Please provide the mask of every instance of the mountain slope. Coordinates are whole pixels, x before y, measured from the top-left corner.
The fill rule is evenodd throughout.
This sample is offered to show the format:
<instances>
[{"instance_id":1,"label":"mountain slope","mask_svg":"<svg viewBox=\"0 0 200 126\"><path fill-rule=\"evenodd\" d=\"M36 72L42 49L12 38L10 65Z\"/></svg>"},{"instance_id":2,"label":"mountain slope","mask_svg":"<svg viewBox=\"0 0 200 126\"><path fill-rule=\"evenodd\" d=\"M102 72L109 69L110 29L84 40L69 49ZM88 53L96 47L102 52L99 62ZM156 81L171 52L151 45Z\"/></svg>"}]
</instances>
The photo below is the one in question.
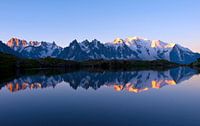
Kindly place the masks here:
<instances>
[{"instance_id":1,"label":"mountain slope","mask_svg":"<svg viewBox=\"0 0 200 126\"><path fill-rule=\"evenodd\" d=\"M198 58L200 58L200 54L196 53L193 53L192 51L185 49L178 45L175 45L170 53L170 61L178 63L190 64L191 63L197 61Z\"/></svg>"},{"instance_id":2,"label":"mountain slope","mask_svg":"<svg viewBox=\"0 0 200 126\"><path fill-rule=\"evenodd\" d=\"M14 55L14 56L21 57L21 55L20 54L9 47L1 41L0 42L0 52Z\"/></svg>"},{"instance_id":3,"label":"mountain slope","mask_svg":"<svg viewBox=\"0 0 200 126\"><path fill-rule=\"evenodd\" d=\"M11 38L13 39L10 39L7 43L8 46L19 53L21 53L24 57L29 58L43 58L47 57L51 56L49 57L54 57L54 58L58 56L61 53L62 49L62 48L56 45L54 41L53 43L44 42L30 41L29 44L26 40L22 40L15 38Z\"/></svg>"}]
</instances>

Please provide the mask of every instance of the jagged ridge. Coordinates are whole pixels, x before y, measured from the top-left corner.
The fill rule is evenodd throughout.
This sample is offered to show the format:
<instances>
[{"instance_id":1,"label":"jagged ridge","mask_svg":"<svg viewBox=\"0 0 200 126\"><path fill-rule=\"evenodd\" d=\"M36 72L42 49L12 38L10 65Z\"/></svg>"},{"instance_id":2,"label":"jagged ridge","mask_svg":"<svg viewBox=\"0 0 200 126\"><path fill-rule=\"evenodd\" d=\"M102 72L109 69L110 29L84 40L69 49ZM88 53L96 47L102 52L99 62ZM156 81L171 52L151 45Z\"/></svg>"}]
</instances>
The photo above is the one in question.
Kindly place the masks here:
<instances>
[{"instance_id":1,"label":"jagged ridge","mask_svg":"<svg viewBox=\"0 0 200 126\"><path fill-rule=\"evenodd\" d=\"M132 37L124 40L119 38L116 39L112 42L102 43L96 39L90 42L86 40L82 42L78 42L77 40L72 41L69 46L64 48L57 46L55 42L51 43L47 42L41 42L33 41L27 42L26 40L22 40L15 38L10 39L6 44L16 52L22 55L27 58L39 58L50 57L59 58L67 60L74 60L79 61L86 60L95 59L114 60L112 59L121 60L150 60L148 61L155 60L166 60L177 63L184 64L189 64L195 61L200 58L200 54L192 52L192 51L177 44L170 43L166 43L162 41L158 40L152 40L145 39L138 37Z\"/></svg>"}]
</instances>

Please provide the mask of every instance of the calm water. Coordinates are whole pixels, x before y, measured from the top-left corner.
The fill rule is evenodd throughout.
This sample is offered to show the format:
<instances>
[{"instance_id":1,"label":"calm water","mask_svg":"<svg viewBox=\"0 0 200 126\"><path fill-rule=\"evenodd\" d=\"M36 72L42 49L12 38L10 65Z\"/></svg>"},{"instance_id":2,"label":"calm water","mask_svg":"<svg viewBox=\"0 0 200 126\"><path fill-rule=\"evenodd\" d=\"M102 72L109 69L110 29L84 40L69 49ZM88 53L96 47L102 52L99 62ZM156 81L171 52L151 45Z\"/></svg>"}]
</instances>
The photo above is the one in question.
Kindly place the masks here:
<instances>
[{"instance_id":1,"label":"calm water","mask_svg":"<svg viewBox=\"0 0 200 126\"><path fill-rule=\"evenodd\" d=\"M55 75L47 75L43 74L27 75L12 78L6 82L2 82L0 86L0 125L3 126L37 126L55 126L78 125L82 126L87 125L96 126L110 125L151 126L200 126L200 77L197 73L197 71L187 68L177 68L161 72L155 71L135 71L113 72L93 72L81 71Z\"/></svg>"}]
</instances>

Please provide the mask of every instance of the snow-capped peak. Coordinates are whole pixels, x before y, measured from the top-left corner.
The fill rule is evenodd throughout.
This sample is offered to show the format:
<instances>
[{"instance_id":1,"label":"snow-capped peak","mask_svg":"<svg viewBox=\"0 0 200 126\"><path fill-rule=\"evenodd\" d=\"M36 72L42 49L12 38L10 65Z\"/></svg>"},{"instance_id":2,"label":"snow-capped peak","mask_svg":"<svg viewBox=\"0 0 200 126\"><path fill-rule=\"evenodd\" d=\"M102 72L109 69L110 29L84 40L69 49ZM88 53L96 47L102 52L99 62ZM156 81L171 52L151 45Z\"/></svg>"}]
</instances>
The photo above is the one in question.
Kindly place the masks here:
<instances>
[{"instance_id":1,"label":"snow-capped peak","mask_svg":"<svg viewBox=\"0 0 200 126\"><path fill-rule=\"evenodd\" d=\"M167 43L169 44L165 45L165 48L172 48L177 44L173 43Z\"/></svg>"},{"instance_id":2,"label":"snow-capped peak","mask_svg":"<svg viewBox=\"0 0 200 126\"><path fill-rule=\"evenodd\" d=\"M160 40L151 40L140 37L129 37L125 39L117 38L112 42L107 45L112 45L116 46L125 44L129 47L134 50L139 47L143 47L152 48L163 49L168 48L172 48L177 44L171 43L167 43Z\"/></svg>"},{"instance_id":3,"label":"snow-capped peak","mask_svg":"<svg viewBox=\"0 0 200 126\"><path fill-rule=\"evenodd\" d=\"M167 43L163 43L159 40L153 40L151 43L151 47L154 48L158 47L160 48L164 47L162 46L166 44Z\"/></svg>"},{"instance_id":4,"label":"snow-capped peak","mask_svg":"<svg viewBox=\"0 0 200 126\"><path fill-rule=\"evenodd\" d=\"M116 38L113 42L115 44L121 44L125 41L124 40L120 38Z\"/></svg>"},{"instance_id":5,"label":"snow-capped peak","mask_svg":"<svg viewBox=\"0 0 200 126\"><path fill-rule=\"evenodd\" d=\"M173 43L166 43L160 40L152 40L151 43L151 47L154 48L172 48L177 44Z\"/></svg>"},{"instance_id":6,"label":"snow-capped peak","mask_svg":"<svg viewBox=\"0 0 200 126\"><path fill-rule=\"evenodd\" d=\"M147 41L148 39L136 36L132 37L127 37L125 40L126 42L139 41L139 40L144 41L142 40Z\"/></svg>"}]
</instances>

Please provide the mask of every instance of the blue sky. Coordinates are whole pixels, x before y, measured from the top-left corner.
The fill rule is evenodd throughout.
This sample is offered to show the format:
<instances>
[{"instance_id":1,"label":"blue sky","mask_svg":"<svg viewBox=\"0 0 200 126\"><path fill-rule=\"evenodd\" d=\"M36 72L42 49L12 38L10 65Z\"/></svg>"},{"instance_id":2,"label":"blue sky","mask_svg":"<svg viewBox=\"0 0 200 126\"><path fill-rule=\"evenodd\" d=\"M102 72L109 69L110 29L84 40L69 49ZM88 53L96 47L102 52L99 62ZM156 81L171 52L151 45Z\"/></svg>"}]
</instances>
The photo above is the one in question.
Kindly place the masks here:
<instances>
[{"instance_id":1,"label":"blue sky","mask_svg":"<svg viewBox=\"0 0 200 126\"><path fill-rule=\"evenodd\" d=\"M72 40L77 39L81 41L85 39L97 39L103 42L113 41L114 38L119 37L124 38L134 36L139 36L150 39L158 39L169 42L174 42L190 48L195 51L200 52L200 0L1 0L0 5L0 40L6 41L12 37L16 37L27 40L50 41L56 41L57 44L63 46L67 46Z\"/></svg>"}]
</instances>

